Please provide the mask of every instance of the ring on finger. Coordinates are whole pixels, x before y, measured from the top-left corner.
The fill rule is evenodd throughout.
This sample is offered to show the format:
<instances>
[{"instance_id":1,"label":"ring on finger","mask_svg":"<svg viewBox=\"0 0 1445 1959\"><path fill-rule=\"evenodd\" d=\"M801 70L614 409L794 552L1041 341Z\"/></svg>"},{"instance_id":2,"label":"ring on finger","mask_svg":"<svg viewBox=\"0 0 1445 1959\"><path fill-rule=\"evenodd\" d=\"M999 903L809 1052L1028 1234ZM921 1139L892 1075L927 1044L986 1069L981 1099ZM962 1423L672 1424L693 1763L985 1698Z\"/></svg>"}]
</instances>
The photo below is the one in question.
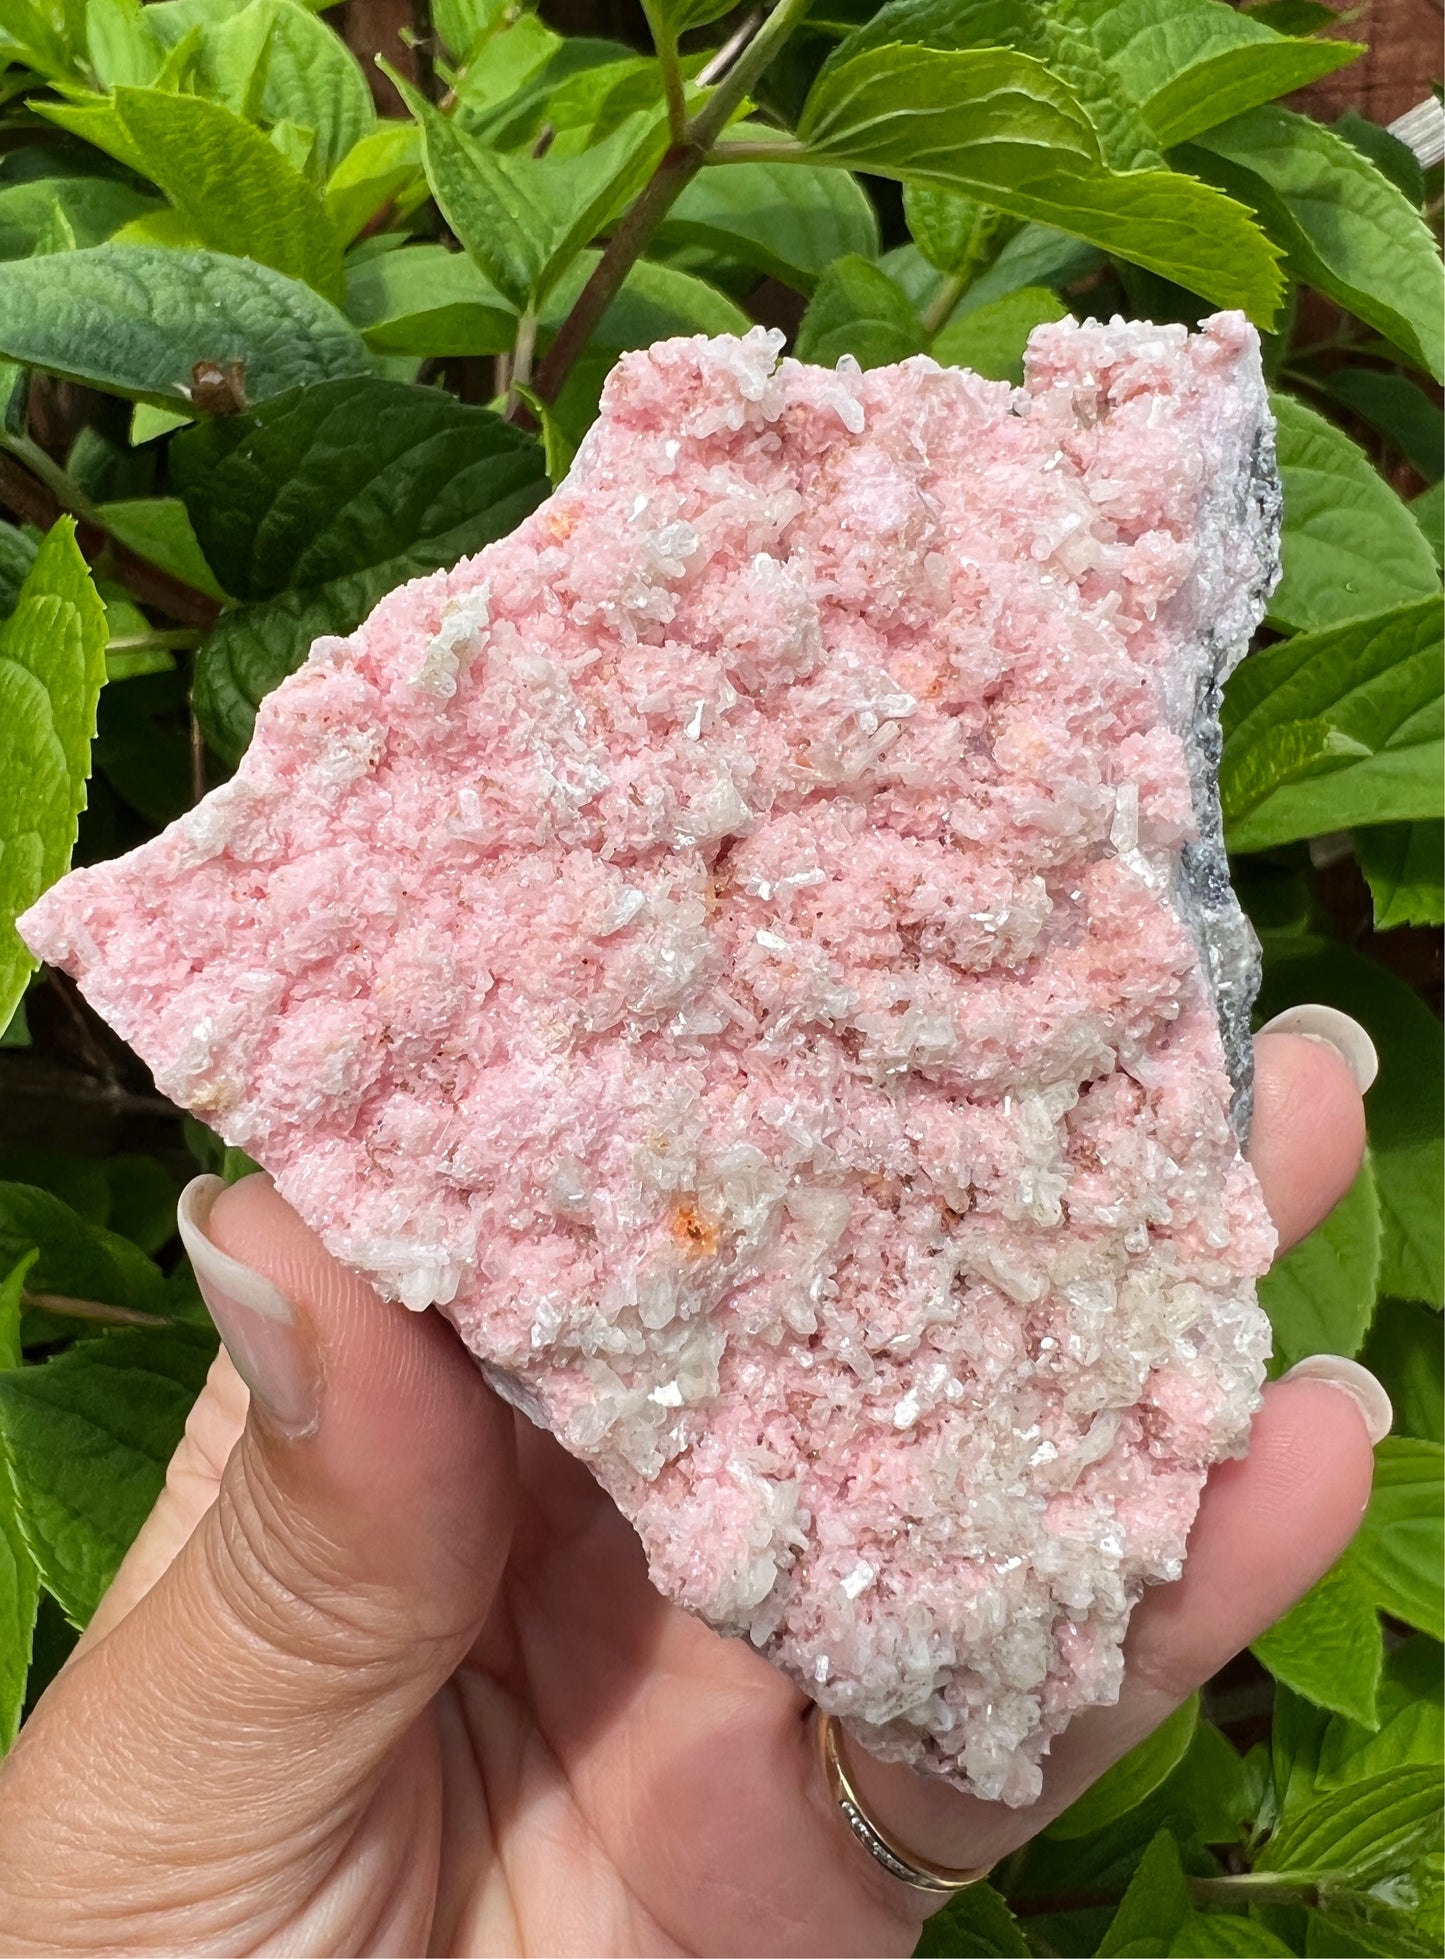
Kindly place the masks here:
<instances>
[{"instance_id":1,"label":"ring on finger","mask_svg":"<svg viewBox=\"0 0 1445 1959\"><path fill-rule=\"evenodd\" d=\"M936 1866L899 1844L869 1813L855 1787L842 1750L842 1729L835 1717L815 1707L813 1715L820 1757L827 1786L854 1838L891 1876L916 1889L933 1895L952 1895L987 1878L992 1864L963 1870Z\"/></svg>"}]
</instances>

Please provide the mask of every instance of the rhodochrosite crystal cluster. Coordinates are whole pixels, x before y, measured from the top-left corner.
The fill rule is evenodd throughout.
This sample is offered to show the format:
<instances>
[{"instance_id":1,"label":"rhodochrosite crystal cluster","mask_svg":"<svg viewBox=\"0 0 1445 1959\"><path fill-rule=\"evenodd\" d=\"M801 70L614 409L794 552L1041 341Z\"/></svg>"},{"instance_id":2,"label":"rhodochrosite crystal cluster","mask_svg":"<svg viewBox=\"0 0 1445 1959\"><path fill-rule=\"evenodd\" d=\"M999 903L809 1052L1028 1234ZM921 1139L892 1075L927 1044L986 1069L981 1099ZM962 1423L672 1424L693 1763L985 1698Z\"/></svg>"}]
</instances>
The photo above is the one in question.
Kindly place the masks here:
<instances>
[{"instance_id":1,"label":"rhodochrosite crystal cluster","mask_svg":"<svg viewBox=\"0 0 1445 1959\"><path fill-rule=\"evenodd\" d=\"M1202 327L1061 323L1035 332L1022 390L918 359L867 373L778 361L778 335L671 341L621 360L570 477L510 538L391 594L350 637L325 639L266 703L237 776L130 858L73 873L26 917L24 933L149 1061L163 1090L259 1159L329 1247L393 1300L446 1311L501 1391L587 1462L637 1527L662 1590L721 1629L750 1638L870 1747L1012 1804L1032 1798L1049 1742L1075 1710L1117 1694L1125 1623L1144 1583L1176 1576L1206 1469L1243 1446L1268 1344L1253 1292L1273 1235L1240 1147L1255 944L1227 886L1214 785L1220 681L1243 650L1276 574L1277 485L1255 337L1238 315Z\"/></svg>"}]
</instances>

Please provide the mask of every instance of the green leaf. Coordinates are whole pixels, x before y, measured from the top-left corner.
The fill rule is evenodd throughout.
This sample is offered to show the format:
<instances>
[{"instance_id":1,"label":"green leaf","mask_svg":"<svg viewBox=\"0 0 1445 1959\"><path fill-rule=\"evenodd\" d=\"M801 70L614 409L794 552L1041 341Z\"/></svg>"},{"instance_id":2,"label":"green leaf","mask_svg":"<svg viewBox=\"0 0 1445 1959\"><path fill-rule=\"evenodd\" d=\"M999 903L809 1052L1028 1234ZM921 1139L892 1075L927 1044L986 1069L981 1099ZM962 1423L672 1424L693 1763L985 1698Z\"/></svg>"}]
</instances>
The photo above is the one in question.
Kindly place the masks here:
<instances>
[{"instance_id":1,"label":"green leaf","mask_svg":"<svg viewBox=\"0 0 1445 1959\"><path fill-rule=\"evenodd\" d=\"M126 223L156 208L154 196L115 178L96 175L41 177L0 188L0 261L25 257L35 252L58 210L77 248L99 244Z\"/></svg>"},{"instance_id":2,"label":"green leaf","mask_svg":"<svg viewBox=\"0 0 1445 1959\"><path fill-rule=\"evenodd\" d=\"M1356 43L1283 39L1266 23L1209 0L1086 0L1078 11L1091 17L1093 45L1120 92L1139 105L1142 117L1162 147L1176 145L1248 109L1317 80L1365 51Z\"/></svg>"},{"instance_id":3,"label":"green leaf","mask_svg":"<svg viewBox=\"0 0 1445 1959\"><path fill-rule=\"evenodd\" d=\"M1256 1858L1255 1871L1327 1872L1358 1883L1398 1869L1429 1850L1438 1839L1440 1822L1439 1771L1434 1766L1397 1769L1331 1794L1303 1808L1271 1837Z\"/></svg>"},{"instance_id":4,"label":"green leaf","mask_svg":"<svg viewBox=\"0 0 1445 1959\"><path fill-rule=\"evenodd\" d=\"M659 46L675 47L678 37L687 31L709 24L732 11L736 0L643 0L643 9Z\"/></svg>"},{"instance_id":5,"label":"green leaf","mask_svg":"<svg viewBox=\"0 0 1445 1959\"><path fill-rule=\"evenodd\" d=\"M365 133L335 167L325 187L325 205L332 228L340 243L349 243L375 215L415 184L422 174L420 133L415 123L386 121Z\"/></svg>"},{"instance_id":6,"label":"green leaf","mask_svg":"<svg viewBox=\"0 0 1445 1959\"><path fill-rule=\"evenodd\" d=\"M867 16L827 59L824 72L840 67L861 54L899 44L948 50L989 49L1005 47L1042 57L1047 51L1043 11L1033 0L893 0L876 11L863 7Z\"/></svg>"},{"instance_id":7,"label":"green leaf","mask_svg":"<svg viewBox=\"0 0 1445 1959\"><path fill-rule=\"evenodd\" d=\"M1362 1574L1382 1609L1438 1640L1445 1636L1445 1622L1442 1618L1442 1565L1445 1561L1445 1534L1442 1530L1442 1446L1411 1437L1390 1436L1377 1449L1374 1489L1355 1553Z\"/></svg>"},{"instance_id":8,"label":"green leaf","mask_svg":"<svg viewBox=\"0 0 1445 1959\"><path fill-rule=\"evenodd\" d=\"M1325 381L1329 394L1386 436L1427 482L1434 483L1445 473L1445 414L1417 383L1401 374L1358 367L1343 367L1333 370Z\"/></svg>"},{"instance_id":9,"label":"green leaf","mask_svg":"<svg viewBox=\"0 0 1445 1959\"><path fill-rule=\"evenodd\" d=\"M75 22L69 7L46 4L46 0L6 0L5 14L0 24L0 66L8 59L16 59L49 79L70 80L78 77L78 62L84 38L72 31Z\"/></svg>"},{"instance_id":10,"label":"green leaf","mask_svg":"<svg viewBox=\"0 0 1445 1959\"><path fill-rule=\"evenodd\" d=\"M1054 1839L1080 1838L1109 1825L1141 1804L1175 1770L1191 1748L1199 1723L1199 1703L1197 1693L1181 1704L1156 1729L1107 1770L1067 1809L1048 1826L1045 1834Z\"/></svg>"},{"instance_id":11,"label":"green leaf","mask_svg":"<svg viewBox=\"0 0 1445 1959\"><path fill-rule=\"evenodd\" d=\"M104 1226L109 1220L110 1199L103 1161L74 1156L58 1150L22 1149L0 1153L0 1182L21 1183L45 1190L63 1201L88 1223ZM0 1366L19 1365L18 1361L0 1360Z\"/></svg>"},{"instance_id":12,"label":"green leaf","mask_svg":"<svg viewBox=\"0 0 1445 1959\"><path fill-rule=\"evenodd\" d=\"M1276 393L1271 399L1278 426L1278 461L1284 490L1283 579L1270 601L1269 616L1281 628L1310 630L1398 606L1405 599L1428 597L1439 590L1439 571L1415 519L1353 441L1294 398Z\"/></svg>"},{"instance_id":13,"label":"green leaf","mask_svg":"<svg viewBox=\"0 0 1445 1959\"><path fill-rule=\"evenodd\" d=\"M414 244L367 259L348 270L347 311L373 352L389 355L416 354L430 356L497 354L511 350L517 333L517 310L466 255L437 244Z\"/></svg>"},{"instance_id":14,"label":"green leaf","mask_svg":"<svg viewBox=\"0 0 1445 1959\"><path fill-rule=\"evenodd\" d=\"M30 1293L51 1293L123 1307L134 1311L163 1314L165 1309L164 1281L157 1267L125 1236L89 1223L49 1191L18 1183L0 1181L0 1267L7 1270L30 1251L38 1249L39 1257L25 1282Z\"/></svg>"},{"instance_id":15,"label":"green leaf","mask_svg":"<svg viewBox=\"0 0 1445 1959\"><path fill-rule=\"evenodd\" d=\"M215 579L199 547L185 505L176 497L119 500L100 505L98 511L108 531L136 554L190 586L224 602L227 596Z\"/></svg>"},{"instance_id":16,"label":"green leaf","mask_svg":"<svg viewBox=\"0 0 1445 1959\"><path fill-rule=\"evenodd\" d=\"M1402 1767L1439 1764L1445 1759L1445 1726L1440 1645L1423 1635L1416 1633L1386 1655L1378 1698L1377 1725L1365 1725L1340 1715L1330 1721L1324 1731L1313 1773L1313 1788L1320 1790L1340 1789Z\"/></svg>"},{"instance_id":17,"label":"green leaf","mask_svg":"<svg viewBox=\"0 0 1445 1959\"><path fill-rule=\"evenodd\" d=\"M1162 165L1163 160L1155 135L1139 111L1137 93L1122 82L1113 63L1101 58L1097 30L1119 11L1108 0L1054 0L1045 15L1049 66L1070 83L1098 133L1103 156L1112 167L1125 171Z\"/></svg>"},{"instance_id":18,"label":"green leaf","mask_svg":"<svg viewBox=\"0 0 1445 1959\"><path fill-rule=\"evenodd\" d=\"M1229 840L1235 851L1261 850L1356 823L1434 818L1441 812L1441 601L1436 598L1283 642L1247 659L1230 679L1224 705L1225 746L1220 782Z\"/></svg>"},{"instance_id":19,"label":"green leaf","mask_svg":"<svg viewBox=\"0 0 1445 1959\"><path fill-rule=\"evenodd\" d=\"M1445 566L1445 503L1445 486L1435 484L1411 500L1407 508L1427 542L1438 567Z\"/></svg>"},{"instance_id":20,"label":"green leaf","mask_svg":"<svg viewBox=\"0 0 1445 1959\"><path fill-rule=\"evenodd\" d=\"M904 183L904 215L910 232L924 258L937 270L948 275L968 268L989 254L991 245L1002 242L998 235L1002 215L965 194L918 182Z\"/></svg>"},{"instance_id":21,"label":"green leaf","mask_svg":"<svg viewBox=\"0 0 1445 1959\"><path fill-rule=\"evenodd\" d=\"M1382 1659L1382 1645L1374 1597L1349 1553L1281 1619L1253 1642L1253 1653L1278 1681L1317 1706L1328 1708L1368 1726L1374 1725Z\"/></svg>"},{"instance_id":22,"label":"green leaf","mask_svg":"<svg viewBox=\"0 0 1445 1959\"><path fill-rule=\"evenodd\" d=\"M1380 1201L1382 1228L1380 1288L1383 1294L1424 1300L1439 1308L1443 1298L1440 1189L1445 1176L1445 1153L1442 1149L1438 1086L1445 1064L1445 1040L1438 1020L1415 991L1374 962L1337 946L1326 951L1276 959L1267 967L1259 1007L1261 1021L1301 1002L1323 1002L1350 1014L1366 1027L1379 1054L1380 1072L1367 1101L1368 1130Z\"/></svg>"},{"instance_id":23,"label":"green leaf","mask_svg":"<svg viewBox=\"0 0 1445 1959\"><path fill-rule=\"evenodd\" d=\"M1237 1955L1239 1959L1274 1959L1274 1955L1285 1955L1292 1959L1294 1948L1275 1936L1255 1919L1233 1914L1191 1910L1186 1916L1169 1949L1169 1954L1194 1956Z\"/></svg>"},{"instance_id":24,"label":"green leaf","mask_svg":"<svg viewBox=\"0 0 1445 1959\"><path fill-rule=\"evenodd\" d=\"M1330 1353L1353 1357L1362 1345L1375 1308L1380 1260L1380 1210L1372 1165L1367 1157L1349 1191L1320 1225L1276 1263L1259 1285L1259 1300L1269 1316L1274 1336L1273 1364L1280 1372L1311 1354Z\"/></svg>"},{"instance_id":25,"label":"green leaf","mask_svg":"<svg viewBox=\"0 0 1445 1959\"><path fill-rule=\"evenodd\" d=\"M935 338L929 351L942 363L970 368L987 378L1010 381L1016 385L1022 382L1024 350L1035 326L1068 317L1068 310L1047 287L1025 287L954 316Z\"/></svg>"},{"instance_id":26,"label":"green leaf","mask_svg":"<svg viewBox=\"0 0 1445 1959\"><path fill-rule=\"evenodd\" d=\"M85 20L89 64L97 80L107 87L118 85L149 85L155 81L165 60L165 46L151 28L147 13L138 0L88 0Z\"/></svg>"},{"instance_id":27,"label":"green leaf","mask_svg":"<svg viewBox=\"0 0 1445 1959\"><path fill-rule=\"evenodd\" d=\"M873 260L878 252L878 223L871 202L851 174L831 168L757 162L709 169L692 178L655 233L654 250L693 246L734 260L809 295L834 260L854 255Z\"/></svg>"},{"instance_id":28,"label":"green leaf","mask_svg":"<svg viewBox=\"0 0 1445 1959\"><path fill-rule=\"evenodd\" d=\"M366 371L370 360L356 330L328 303L308 288L265 267L211 252L111 245L0 267L0 353L114 393L171 406L189 397L195 366L243 362L246 396L254 404L308 381ZM98 318L107 322L103 335L94 328Z\"/></svg>"},{"instance_id":29,"label":"green leaf","mask_svg":"<svg viewBox=\"0 0 1445 1959\"><path fill-rule=\"evenodd\" d=\"M454 119L445 118L400 76L392 75L421 131L424 169L436 203L450 228L485 278L520 310L532 304L553 237L552 218L531 193L536 177L529 161L487 149L467 134Z\"/></svg>"},{"instance_id":30,"label":"green leaf","mask_svg":"<svg viewBox=\"0 0 1445 1959\"><path fill-rule=\"evenodd\" d=\"M1185 1922L1190 1909L1187 1889L1175 1841L1167 1830L1160 1830L1153 1838L1098 1949L1100 1959L1156 1959L1172 1950L1173 1939Z\"/></svg>"},{"instance_id":31,"label":"green leaf","mask_svg":"<svg viewBox=\"0 0 1445 1959\"><path fill-rule=\"evenodd\" d=\"M942 1959L1029 1959L1031 1949L1003 1898L990 1884L978 1882L953 1898L924 1924L914 1959L937 1955Z\"/></svg>"},{"instance_id":32,"label":"green leaf","mask_svg":"<svg viewBox=\"0 0 1445 1959\"><path fill-rule=\"evenodd\" d=\"M175 670L130 678L123 686L106 688L101 699L97 737L94 747L95 767L119 796L158 828L178 818L194 802L188 704L183 676Z\"/></svg>"},{"instance_id":33,"label":"green leaf","mask_svg":"<svg viewBox=\"0 0 1445 1959\"><path fill-rule=\"evenodd\" d=\"M1093 127L1074 94L1038 60L1005 49L951 53L920 48L883 48L826 68L806 100L799 133L812 155L875 174L909 178L963 191L1018 217L1057 226L1225 305L1242 307L1263 325L1271 324L1282 291L1274 250L1243 207L1191 178L1167 169L1112 173L1104 166Z\"/></svg>"},{"instance_id":34,"label":"green leaf","mask_svg":"<svg viewBox=\"0 0 1445 1959\"><path fill-rule=\"evenodd\" d=\"M853 355L864 368L886 365L922 351L927 338L916 312L901 289L875 264L855 254L834 263L820 281L795 337L797 358L829 367L845 354Z\"/></svg>"},{"instance_id":35,"label":"green leaf","mask_svg":"<svg viewBox=\"0 0 1445 1959\"><path fill-rule=\"evenodd\" d=\"M105 677L106 614L75 540L74 521L60 518L41 544L10 616L0 631L0 1023L8 1023L35 963L14 930L15 921L67 868L83 807L98 696ZM0 1250L0 1265L7 1268L25 1247L8 1258Z\"/></svg>"},{"instance_id":36,"label":"green leaf","mask_svg":"<svg viewBox=\"0 0 1445 1959\"><path fill-rule=\"evenodd\" d=\"M262 120L274 124L286 119L316 132L316 151L323 173L329 174L377 122L370 89L359 64L339 34L294 0L270 0L265 38L266 58L264 88L261 99Z\"/></svg>"},{"instance_id":37,"label":"green leaf","mask_svg":"<svg viewBox=\"0 0 1445 1959\"><path fill-rule=\"evenodd\" d=\"M20 1528L14 1487L4 1444L0 1441L0 1758L13 1743L24 1707L40 1593L39 1575ZM21 1292L33 1255L26 1255L0 1283L0 1368L20 1367L19 1305Z\"/></svg>"},{"instance_id":38,"label":"green leaf","mask_svg":"<svg viewBox=\"0 0 1445 1959\"><path fill-rule=\"evenodd\" d=\"M339 298L344 286L339 246L317 187L290 166L264 134L228 108L201 98L157 89L118 88L108 100L79 106L36 104L50 118L128 164L163 189L202 247L252 260L307 283L326 297Z\"/></svg>"},{"instance_id":39,"label":"green leaf","mask_svg":"<svg viewBox=\"0 0 1445 1959\"><path fill-rule=\"evenodd\" d=\"M458 63L464 66L471 60L474 50L500 25L508 10L508 0L433 0L432 16L437 32Z\"/></svg>"},{"instance_id":40,"label":"green leaf","mask_svg":"<svg viewBox=\"0 0 1445 1959\"><path fill-rule=\"evenodd\" d=\"M385 592L413 576L451 563L511 529L545 494L544 457L538 444L490 413L429 389L376 379L320 384L270 404L266 410L198 425L173 439L172 484L186 503L208 561L227 589L251 604L223 616L198 656L197 709L219 754L235 756L245 745L255 704L300 661L318 633L350 631Z\"/></svg>"},{"instance_id":41,"label":"green leaf","mask_svg":"<svg viewBox=\"0 0 1445 1959\"><path fill-rule=\"evenodd\" d=\"M0 1375L0 1433L11 1459L21 1530L45 1585L75 1625L86 1623L160 1492L168 1462L180 1440L189 1409L203 1385L215 1344L201 1332L179 1328L125 1330L80 1343L46 1364Z\"/></svg>"},{"instance_id":42,"label":"green leaf","mask_svg":"<svg viewBox=\"0 0 1445 1959\"><path fill-rule=\"evenodd\" d=\"M1379 1378L1389 1395L1395 1412L1395 1432L1445 1443L1445 1392L1442 1388L1442 1330L1439 1316L1423 1303L1390 1299L1382 1302L1362 1356L1365 1365Z\"/></svg>"},{"instance_id":43,"label":"green leaf","mask_svg":"<svg viewBox=\"0 0 1445 1959\"><path fill-rule=\"evenodd\" d=\"M1436 245L1418 210L1347 140L1308 118L1274 105L1253 109L1209 133L1184 154L1189 167L1201 169L1256 210L1270 234L1286 249L1293 274L1377 329L1440 379L1445 372L1444 281Z\"/></svg>"},{"instance_id":44,"label":"green leaf","mask_svg":"<svg viewBox=\"0 0 1445 1959\"><path fill-rule=\"evenodd\" d=\"M0 622L8 617L13 610L24 582L33 564L37 547L33 538L13 525L0 522Z\"/></svg>"},{"instance_id":45,"label":"green leaf","mask_svg":"<svg viewBox=\"0 0 1445 1959\"><path fill-rule=\"evenodd\" d=\"M554 489L565 479L577 451L549 406L531 388L517 385L515 390L531 411L541 433L548 480Z\"/></svg>"},{"instance_id":46,"label":"green leaf","mask_svg":"<svg viewBox=\"0 0 1445 1959\"><path fill-rule=\"evenodd\" d=\"M1409 145L1386 128L1367 119L1352 108L1336 119L1334 132L1350 143L1371 161L1381 173L1399 189L1413 207L1418 208L1425 202L1424 171L1418 158Z\"/></svg>"},{"instance_id":47,"label":"green leaf","mask_svg":"<svg viewBox=\"0 0 1445 1959\"><path fill-rule=\"evenodd\" d=\"M1439 925L1445 922L1445 832L1440 821L1422 821L1357 829L1354 839L1357 859L1372 892L1374 929L1381 931L1404 925Z\"/></svg>"},{"instance_id":48,"label":"green leaf","mask_svg":"<svg viewBox=\"0 0 1445 1959\"><path fill-rule=\"evenodd\" d=\"M28 1274L39 1255L36 1250L22 1256L11 1268L0 1283L0 1370L19 1367L24 1359L20 1330L23 1294ZM4 1648L0 1645L0 1660L4 1660Z\"/></svg>"}]
</instances>

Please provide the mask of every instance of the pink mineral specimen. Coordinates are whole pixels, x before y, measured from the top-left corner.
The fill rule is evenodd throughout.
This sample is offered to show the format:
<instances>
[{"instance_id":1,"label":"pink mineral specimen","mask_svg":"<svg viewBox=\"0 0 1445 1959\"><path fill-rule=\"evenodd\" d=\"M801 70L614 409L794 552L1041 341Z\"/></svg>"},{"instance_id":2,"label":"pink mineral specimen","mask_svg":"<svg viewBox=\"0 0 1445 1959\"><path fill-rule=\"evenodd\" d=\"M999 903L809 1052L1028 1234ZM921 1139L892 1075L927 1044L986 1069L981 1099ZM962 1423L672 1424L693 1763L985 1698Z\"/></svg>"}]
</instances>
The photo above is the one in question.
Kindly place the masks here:
<instances>
[{"instance_id":1,"label":"pink mineral specimen","mask_svg":"<svg viewBox=\"0 0 1445 1959\"><path fill-rule=\"evenodd\" d=\"M1074 1711L1117 1695L1124 1628L1144 1584L1177 1576L1205 1472L1243 1447L1269 1341L1253 1292L1274 1237L1231 1121L1243 1096L1253 944L1224 876L1213 783L1218 687L1258 619L1276 564L1272 435L1252 329L1226 314L1201 329L1064 322L1035 332L1020 391L918 358L868 374L778 361L778 335L671 341L620 361L570 478L505 541L391 594L350 637L325 639L266 703L237 776L142 850L70 876L26 916L24 934L148 1060L162 1089L259 1159L329 1247L393 1300L445 1310L500 1390L586 1461L639 1531L660 1589L722 1630L749 1638L873 1749L1014 1805L1038 1791L1041 1758Z\"/></svg>"}]
</instances>

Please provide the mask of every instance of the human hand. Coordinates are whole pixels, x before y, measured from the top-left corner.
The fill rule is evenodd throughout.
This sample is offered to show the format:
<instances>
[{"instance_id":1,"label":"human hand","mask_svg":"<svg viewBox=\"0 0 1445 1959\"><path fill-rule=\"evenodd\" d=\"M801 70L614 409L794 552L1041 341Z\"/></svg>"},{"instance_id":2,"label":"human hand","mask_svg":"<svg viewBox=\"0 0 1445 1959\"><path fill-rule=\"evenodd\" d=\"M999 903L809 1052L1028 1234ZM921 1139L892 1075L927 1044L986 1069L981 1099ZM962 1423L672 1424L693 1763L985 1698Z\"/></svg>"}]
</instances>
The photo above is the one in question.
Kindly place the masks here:
<instances>
[{"instance_id":1,"label":"human hand","mask_svg":"<svg viewBox=\"0 0 1445 1959\"><path fill-rule=\"evenodd\" d=\"M652 1592L636 1538L584 1470L495 1398L440 1317L382 1309L369 1286L334 1263L262 1178L219 1194L196 1255L198 1276L252 1393L224 1353L215 1364L157 1506L87 1632L0 1772L0 1952L907 1954L933 1902L884 1873L853 1840L824 1788L798 1692L744 1643L722 1639ZM1247 1457L1210 1477L1180 1583L1150 1590L1134 1615L1121 1702L1079 1717L1052 1752L1039 1805L1008 1811L851 1752L859 1792L886 1829L935 1864L988 1865L1029 1838L1315 1581L1343 1550L1363 1511L1387 1402L1347 1363L1337 1379L1292 1379L1269 1388ZM1260 1038L1253 1158L1284 1246L1305 1235L1352 1182L1364 1144L1360 1094L1338 1051L1295 1033Z\"/></svg>"}]
</instances>

